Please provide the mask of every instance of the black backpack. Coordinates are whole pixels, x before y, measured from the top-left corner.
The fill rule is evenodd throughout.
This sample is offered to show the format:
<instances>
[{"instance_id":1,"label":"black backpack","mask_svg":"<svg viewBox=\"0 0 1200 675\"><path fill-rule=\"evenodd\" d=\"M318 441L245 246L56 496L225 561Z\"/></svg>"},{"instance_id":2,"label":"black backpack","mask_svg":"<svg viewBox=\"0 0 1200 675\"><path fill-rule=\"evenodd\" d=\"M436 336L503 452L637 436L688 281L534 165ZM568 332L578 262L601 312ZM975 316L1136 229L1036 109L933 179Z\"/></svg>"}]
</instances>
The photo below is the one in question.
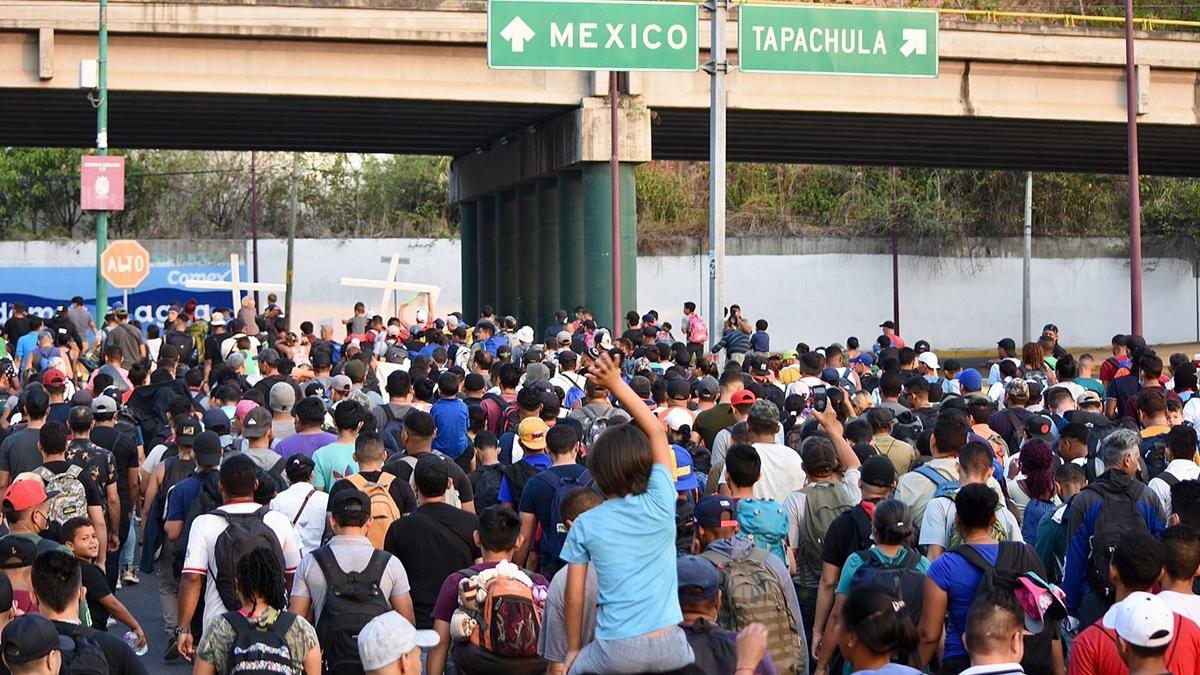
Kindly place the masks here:
<instances>
[{"instance_id":1,"label":"black backpack","mask_svg":"<svg viewBox=\"0 0 1200 675\"><path fill-rule=\"evenodd\" d=\"M69 636L73 643L73 647L70 651L62 653L62 665L60 671L63 675L108 675L110 671L105 653L94 639L95 633L93 629L80 626L77 633Z\"/></svg>"},{"instance_id":2,"label":"black backpack","mask_svg":"<svg viewBox=\"0 0 1200 675\"><path fill-rule=\"evenodd\" d=\"M1161 475L1169 464L1167 442L1167 434L1160 434L1141 440L1140 445L1140 451L1146 473L1143 480L1148 481Z\"/></svg>"},{"instance_id":3,"label":"black backpack","mask_svg":"<svg viewBox=\"0 0 1200 675\"><path fill-rule=\"evenodd\" d=\"M325 579L327 591L321 614L316 623L316 630L322 649L324 672L328 675L347 675L363 673L357 645L358 635L370 620L391 610L390 600L381 591L380 584L391 554L377 550L373 551L367 566L362 571L347 573L340 568L331 549L325 546L314 550L312 554Z\"/></svg>"},{"instance_id":4,"label":"black backpack","mask_svg":"<svg viewBox=\"0 0 1200 675\"><path fill-rule=\"evenodd\" d=\"M473 484L474 500L475 507L481 512L485 509L499 503L498 497L504 475L503 470L503 465L499 464L480 466L476 469L477 475Z\"/></svg>"},{"instance_id":5,"label":"black backpack","mask_svg":"<svg viewBox=\"0 0 1200 675\"><path fill-rule=\"evenodd\" d=\"M868 587L882 590L904 602L904 606L899 613L914 625L918 626L923 604L924 584L925 574L916 570L922 558L918 552L907 548L902 548L903 558L897 562L887 564L869 550L857 552L863 563L855 572L850 582L851 588Z\"/></svg>"},{"instance_id":6,"label":"black backpack","mask_svg":"<svg viewBox=\"0 0 1200 675\"><path fill-rule=\"evenodd\" d=\"M269 508L264 506L251 513L230 513L217 508L208 513L223 518L227 523L226 527L217 538L214 548L214 560L216 564L215 583L220 599L227 610L235 611L241 608L241 602L235 589L235 572L237 564L247 553L259 548L266 548L272 552L283 570L285 564L280 543L276 534L264 521L265 515L269 512Z\"/></svg>"},{"instance_id":7,"label":"black backpack","mask_svg":"<svg viewBox=\"0 0 1200 675\"><path fill-rule=\"evenodd\" d=\"M1040 560L1028 545L1021 542L999 542L998 556L995 566L989 564L978 551L967 544L951 549L983 573L976 591L976 598L994 590L1015 591L1021 576L1031 571L1042 574ZM1024 656L1021 663L1027 675L1049 675L1052 671L1051 649L1053 639L1058 635L1053 622L1047 621L1042 633L1024 636Z\"/></svg>"},{"instance_id":8,"label":"black backpack","mask_svg":"<svg viewBox=\"0 0 1200 675\"><path fill-rule=\"evenodd\" d=\"M175 546L173 554L173 569L176 579L181 577L186 550L186 543L190 535L190 529L195 518L199 515L213 511L224 502L219 490L219 471L207 471L193 474L201 483L201 489L185 515L184 525L177 541L184 544Z\"/></svg>"},{"instance_id":9,"label":"black backpack","mask_svg":"<svg viewBox=\"0 0 1200 675\"><path fill-rule=\"evenodd\" d=\"M508 465L501 465L501 474L507 479L514 509L519 506L525 485L535 476L542 472L539 468L524 460Z\"/></svg>"},{"instance_id":10,"label":"black backpack","mask_svg":"<svg viewBox=\"0 0 1200 675\"><path fill-rule=\"evenodd\" d=\"M1090 557L1087 562L1087 577L1091 588L1101 594L1109 602L1115 600L1115 589L1110 580L1109 573L1112 555L1123 533L1127 531L1146 530L1145 520L1137 508L1136 501L1126 490L1116 491L1105 490L1102 482L1098 482L1083 488L1100 494L1100 505L1093 528Z\"/></svg>"},{"instance_id":11,"label":"black backpack","mask_svg":"<svg viewBox=\"0 0 1200 675\"><path fill-rule=\"evenodd\" d=\"M303 661L305 655L291 654L286 636L297 616L291 612L281 611L269 629L263 630L251 624L240 612L232 611L223 615L235 632L235 638L228 654L226 672L241 675L278 675L283 674L298 675L304 671L294 665Z\"/></svg>"}]
</instances>

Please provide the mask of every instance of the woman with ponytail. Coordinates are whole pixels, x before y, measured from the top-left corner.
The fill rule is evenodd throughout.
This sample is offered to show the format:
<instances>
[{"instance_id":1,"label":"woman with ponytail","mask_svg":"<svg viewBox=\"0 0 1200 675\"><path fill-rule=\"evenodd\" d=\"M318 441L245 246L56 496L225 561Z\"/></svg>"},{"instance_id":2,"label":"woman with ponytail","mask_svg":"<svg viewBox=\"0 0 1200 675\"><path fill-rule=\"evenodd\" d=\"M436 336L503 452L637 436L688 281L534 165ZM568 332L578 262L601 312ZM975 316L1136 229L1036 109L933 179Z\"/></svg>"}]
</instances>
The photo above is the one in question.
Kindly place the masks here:
<instances>
[{"instance_id":1,"label":"woman with ponytail","mask_svg":"<svg viewBox=\"0 0 1200 675\"><path fill-rule=\"evenodd\" d=\"M225 675L233 670L235 659L268 660L273 671L295 675L321 675L321 653L315 629L302 617L287 611L286 579L273 553L261 546L246 554L236 563L235 578L238 592L243 604L241 609L215 618L202 637L197 653L194 675ZM242 653L233 658L234 646Z\"/></svg>"},{"instance_id":2,"label":"woman with ponytail","mask_svg":"<svg viewBox=\"0 0 1200 675\"><path fill-rule=\"evenodd\" d=\"M891 593L874 588L859 587L840 597L840 629L837 636L837 644L853 675L918 675L919 671L909 666L893 662L898 655L910 653L914 650L918 639L916 627L905 616L906 602Z\"/></svg>"},{"instance_id":3,"label":"woman with ponytail","mask_svg":"<svg viewBox=\"0 0 1200 675\"><path fill-rule=\"evenodd\" d=\"M854 622L847 626L843 609L851 592L857 589L864 589L877 595L889 594L904 605L895 620L909 624L915 637L923 596L924 576L930 562L910 545L915 531L910 508L898 499L887 499L876 504L872 519L873 545L867 549L851 554L842 569L835 593L834 605L823 634L830 636L840 635L839 631L854 627ZM841 646L842 638L836 640L822 640L818 657L818 673L825 664L834 662L834 646ZM906 660L916 642L897 656ZM844 672L835 667L831 672L840 675ZM849 655L842 651L842 658L849 660Z\"/></svg>"}]
</instances>

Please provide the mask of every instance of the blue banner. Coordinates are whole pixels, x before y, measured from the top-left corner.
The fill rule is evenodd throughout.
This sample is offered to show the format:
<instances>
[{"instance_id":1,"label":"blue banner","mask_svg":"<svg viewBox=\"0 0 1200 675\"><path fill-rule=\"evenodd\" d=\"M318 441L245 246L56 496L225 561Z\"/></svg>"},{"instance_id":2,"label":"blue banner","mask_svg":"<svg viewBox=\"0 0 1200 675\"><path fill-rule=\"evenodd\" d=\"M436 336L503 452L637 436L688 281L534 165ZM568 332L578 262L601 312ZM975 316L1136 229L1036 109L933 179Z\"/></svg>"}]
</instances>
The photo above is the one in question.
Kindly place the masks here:
<instances>
[{"instance_id":1,"label":"blue banner","mask_svg":"<svg viewBox=\"0 0 1200 675\"><path fill-rule=\"evenodd\" d=\"M178 265L154 262L148 277L141 285L129 291L127 308L132 318L144 326L165 321L171 303L184 303L193 298L198 302L196 314L198 318L207 319L212 311L220 307L228 308L232 299L230 291L187 289L183 283L189 279L230 281L229 266L191 265ZM58 306L68 304L72 297L82 296L89 310L95 315L95 266L74 267L0 267L0 325L11 316L13 302L23 302L29 313L44 317L53 317ZM109 287L109 306L122 301L124 291ZM246 278L246 265L241 265L239 274L242 279ZM97 317L98 325L103 317Z\"/></svg>"}]
</instances>

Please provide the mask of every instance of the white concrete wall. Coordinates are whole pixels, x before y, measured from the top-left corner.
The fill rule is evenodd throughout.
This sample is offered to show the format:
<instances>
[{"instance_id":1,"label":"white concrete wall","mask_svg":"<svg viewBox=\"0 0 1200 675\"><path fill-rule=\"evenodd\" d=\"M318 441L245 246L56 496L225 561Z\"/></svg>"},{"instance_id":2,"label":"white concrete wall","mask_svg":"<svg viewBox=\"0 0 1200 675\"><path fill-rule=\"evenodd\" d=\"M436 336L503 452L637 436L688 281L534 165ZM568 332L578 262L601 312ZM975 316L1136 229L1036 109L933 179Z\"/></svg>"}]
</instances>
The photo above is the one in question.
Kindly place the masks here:
<instances>
[{"instance_id":1,"label":"white concrete wall","mask_svg":"<svg viewBox=\"0 0 1200 675\"><path fill-rule=\"evenodd\" d=\"M870 342L878 333L877 324L891 315L891 260L872 242L850 242L868 253L815 253L808 255L731 255L727 260L726 302L741 304L747 317L768 319L775 348L787 348L800 339L814 345L844 340L849 334ZM901 333L910 341L926 338L937 348L992 346L999 337L1021 338L1021 258L994 253L992 258L956 259L901 255ZM344 276L382 279L394 251L411 262L399 267L398 279L441 286L440 312L461 308L460 251L458 241L418 239L326 240L297 240L294 315L300 320L335 321L348 315L353 302L361 300L373 311L379 307L382 291L341 287L338 280ZM1033 259L1033 319L1035 332L1046 322L1059 324L1066 345L1105 345L1112 334L1128 331L1128 263L1121 258L1066 257L1079 252ZM1144 272L1145 332L1152 343L1200 341L1197 331L1197 292L1190 262L1150 259ZM638 309L657 309L665 319L678 325L683 301L694 300L707 316L706 256L644 256L638 259ZM20 268L77 268L91 265L91 242L0 242L0 297L33 289ZM250 251L239 242L163 242L144 242L152 253L152 266L226 268L229 250ZM260 278L264 281L283 282L287 243L279 240L260 241ZM91 287L54 287L52 282L38 278L38 295L66 299L76 294L91 297ZM88 275L61 275L87 286ZM179 299L186 299L190 291L178 287ZM1071 241L1057 248L1069 250Z\"/></svg>"}]
</instances>

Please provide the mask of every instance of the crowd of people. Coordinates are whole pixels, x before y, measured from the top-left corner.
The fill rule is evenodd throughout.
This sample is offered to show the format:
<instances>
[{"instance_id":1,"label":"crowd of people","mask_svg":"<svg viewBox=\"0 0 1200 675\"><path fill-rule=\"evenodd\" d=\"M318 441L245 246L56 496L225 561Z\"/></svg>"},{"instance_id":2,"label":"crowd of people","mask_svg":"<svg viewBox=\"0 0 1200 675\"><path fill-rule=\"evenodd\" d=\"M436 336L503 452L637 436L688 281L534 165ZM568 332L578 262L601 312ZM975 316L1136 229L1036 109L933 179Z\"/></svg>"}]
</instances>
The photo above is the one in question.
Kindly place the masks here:
<instances>
[{"instance_id":1,"label":"crowd of people","mask_svg":"<svg viewBox=\"0 0 1200 675\"><path fill-rule=\"evenodd\" d=\"M628 313L624 327L604 329L583 306L540 331L484 307L479 316L436 315L431 306L385 319L358 303L341 325L290 324L272 295L260 313L253 299L199 317L195 301L171 306L162 325L137 325L121 306L94 321L79 297L48 319L16 310L2 329L8 358L0 360L0 482L4 520L0 546L0 673L147 673L158 659L192 661L194 673L420 674L567 673L805 673L1110 675L1200 673L1200 459L1196 362L1185 354L1158 355L1137 335L1114 336L1108 354L1071 354L1051 324L1035 342L998 341L996 358L980 369L939 357L927 341L907 342L887 320L871 342L780 347L763 319L752 322L731 305L716 336L689 301L675 326L655 311ZM148 656L146 631L117 595L144 580L157 584L167 650Z\"/></svg>"}]
</instances>

